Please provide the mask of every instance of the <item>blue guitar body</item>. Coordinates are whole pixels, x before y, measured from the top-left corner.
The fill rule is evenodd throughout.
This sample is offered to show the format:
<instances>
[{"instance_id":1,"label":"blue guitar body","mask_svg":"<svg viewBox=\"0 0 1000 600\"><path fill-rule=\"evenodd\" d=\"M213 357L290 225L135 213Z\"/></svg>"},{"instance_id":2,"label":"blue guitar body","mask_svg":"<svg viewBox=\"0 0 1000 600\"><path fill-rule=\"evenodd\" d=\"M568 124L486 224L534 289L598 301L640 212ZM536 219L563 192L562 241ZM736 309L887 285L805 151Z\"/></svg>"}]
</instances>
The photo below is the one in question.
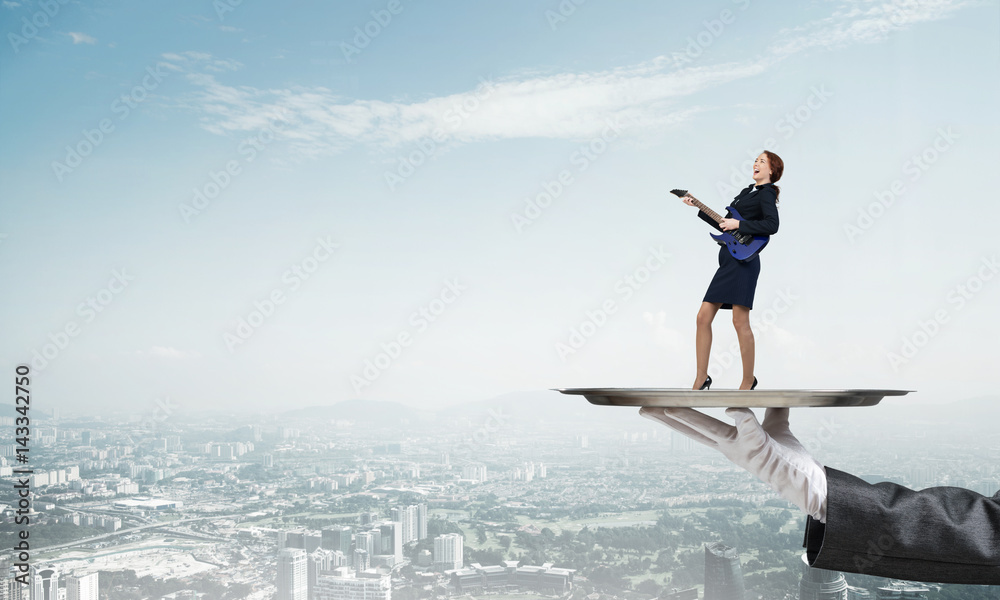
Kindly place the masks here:
<instances>
[{"instance_id":1,"label":"blue guitar body","mask_svg":"<svg viewBox=\"0 0 1000 600\"><path fill-rule=\"evenodd\" d=\"M752 260L767 244L770 237L765 235L756 236L735 230L728 232L724 232L720 234L711 234L712 238L721 245L725 246L733 257L738 261L745 262ZM689 194L687 190L674 189L670 192L693 206L698 207L705 216L704 219L717 227L723 218L698 200ZM741 222L745 220L734 207L728 205L727 209L733 218Z\"/></svg>"},{"instance_id":2,"label":"blue guitar body","mask_svg":"<svg viewBox=\"0 0 1000 600\"><path fill-rule=\"evenodd\" d=\"M731 255L736 259L742 262L746 262L753 259L767 244L769 240L769 236L756 236L735 231L718 234L710 234L713 239L721 245L726 246ZM731 217L739 221L743 221L744 219L735 208L730 206L726 209L731 213Z\"/></svg>"}]
</instances>

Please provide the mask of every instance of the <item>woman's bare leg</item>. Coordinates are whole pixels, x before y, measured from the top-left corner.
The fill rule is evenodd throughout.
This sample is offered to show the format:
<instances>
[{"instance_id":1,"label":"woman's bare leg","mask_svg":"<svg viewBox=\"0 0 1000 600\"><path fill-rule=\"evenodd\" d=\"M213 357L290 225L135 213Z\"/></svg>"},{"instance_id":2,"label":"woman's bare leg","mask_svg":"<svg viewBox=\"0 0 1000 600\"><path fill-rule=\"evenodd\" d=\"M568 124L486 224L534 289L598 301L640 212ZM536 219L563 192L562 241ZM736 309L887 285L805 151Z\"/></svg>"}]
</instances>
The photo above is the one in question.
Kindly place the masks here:
<instances>
[{"instance_id":1,"label":"woman's bare leg","mask_svg":"<svg viewBox=\"0 0 1000 600\"><path fill-rule=\"evenodd\" d=\"M695 382L692 389L699 389L708 377L708 366L712 342L712 323L716 314L721 307L721 303L715 303L703 302L698 312L696 320L697 327L696 332L696 350L697 372Z\"/></svg>"},{"instance_id":2,"label":"woman's bare leg","mask_svg":"<svg viewBox=\"0 0 1000 600\"><path fill-rule=\"evenodd\" d=\"M733 322L738 338L740 348L743 371L742 380L739 390L749 390L753 384L754 376L755 350L755 341L749 318L750 310L747 306L733 305Z\"/></svg>"}]
</instances>

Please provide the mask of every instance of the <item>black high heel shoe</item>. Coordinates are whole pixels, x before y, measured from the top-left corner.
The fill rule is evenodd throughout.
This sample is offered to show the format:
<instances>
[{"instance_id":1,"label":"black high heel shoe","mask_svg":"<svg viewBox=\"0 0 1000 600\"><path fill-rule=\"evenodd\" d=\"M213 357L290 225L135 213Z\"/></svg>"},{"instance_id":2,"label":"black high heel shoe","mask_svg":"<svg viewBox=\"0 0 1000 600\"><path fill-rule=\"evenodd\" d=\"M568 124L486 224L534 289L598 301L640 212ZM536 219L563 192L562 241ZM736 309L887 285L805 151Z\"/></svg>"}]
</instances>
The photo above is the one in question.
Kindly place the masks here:
<instances>
[{"instance_id":1,"label":"black high heel shoe","mask_svg":"<svg viewBox=\"0 0 1000 600\"><path fill-rule=\"evenodd\" d=\"M750 390L754 390L758 383L757 379L758 378L754 377L754 380Z\"/></svg>"},{"instance_id":2,"label":"black high heel shoe","mask_svg":"<svg viewBox=\"0 0 1000 600\"><path fill-rule=\"evenodd\" d=\"M712 379L710 375L708 375L699 390L709 390L712 383Z\"/></svg>"}]
</instances>

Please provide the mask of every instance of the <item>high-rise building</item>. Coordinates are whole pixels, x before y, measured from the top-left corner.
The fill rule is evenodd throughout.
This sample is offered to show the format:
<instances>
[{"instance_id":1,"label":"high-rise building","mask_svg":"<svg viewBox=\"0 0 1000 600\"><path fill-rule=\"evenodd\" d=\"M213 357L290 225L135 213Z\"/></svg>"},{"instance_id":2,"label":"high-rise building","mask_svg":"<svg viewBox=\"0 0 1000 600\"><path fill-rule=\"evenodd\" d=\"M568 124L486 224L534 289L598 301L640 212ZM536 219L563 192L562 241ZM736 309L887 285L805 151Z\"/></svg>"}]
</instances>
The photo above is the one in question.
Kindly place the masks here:
<instances>
[{"instance_id":1,"label":"high-rise building","mask_svg":"<svg viewBox=\"0 0 1000 600\"><path fill-rule=\"evenodd\" d=\"M311 600L391 600L391 587L389 575L359 574L351 573L349 569L342 567L336 569L331 573L324 573L319 576L316 583L314 595Z\"/></svg>"},{"instance_id":2,"label":"high-rise building","mask_svg":"<svg viewBox=\"0 0 1000 600\"><path fill-rule=\"evenodd\" d=\"M371 531L363 531L357 533L355 537L355 546L356 550L363 550L370 555L375 554L375 543L374 536Z\"/></svg>"},{"instance_id":3,"label":"high-rise building","mask_svg":"<svg viewBox=\"0 0 1000 600\"><path fill-rule=\"evenodd\" d=\"M721 543L717 542L705 546L705 573L704 600L746 600L745 588L739 560L739 556L736 550Z\"/></svg>"},{"instance_id":4,"label":"high-rise building","mask_svg":"<svg viewBox=\"0 0 1000 600\"><path fill-rule=\"evenodd\" d=\"M463 560L464 546L464 538L462 534L454 533L448 533L434 538L434 567L438 570L446 570L461 569L464 564Z\"/></svg>"},{"instance_id":5,"label":"high-rise building","mask_svg":"<svg viewBox=\"0 0 1000 600\"><path fill-rule=\"evenodd\" d=\"M296 548L284 548L278 552L277 595L277 600L308 600L308 576L307 555L304 549Z\"/></svg>"},{"instance_id":6,"label":"high-rise building","mask_svg":"<svg viewBox=\"0 0 1000 600\"><path fill-rule=\"evenodd\" d=\"M31 596L32 600L58 600L59 596L58 589L58 584L59 576L58 571L50 566L41 568L32 567L31 590Z\"/></svg>"},{"instance_id":7,"label":"high-rise building","mask_svg":"<svg viewBox=\"0 0 1000 600\"><path fill-rule=\"evenodd\" d=\"M843 574L839 572L809 567L805 553L801 557L803 565L799 591L799 600L848 600L848 585Z\"/></svg>"},{"instance_id":8,"label":"high-rise building","mask_svg":"<svg viewBox=\"0 0 1000 600\"><path fill-rule=\"evenodd\" d=\"M358 548L354 550L353 561L354 570L359 573L368 570L371 566L370 558L371 556L366 550Z\"/></svg>"},{"instance_id":9,"label":"high-rise building","mask_svg":"<svg viewBox=\"0 0 1000 600\"><path fill-rule=\"evenodd\" d=\"M402 543L404 545L420 539L426 539L427 535L427 509L426 504L422 503L405 507L396 507L391 510L391 519L400 523Z\"/></svg>"},{"instance_id":10,"label":"high-rise building","mask_svg":"<svg viewBox=\"0 0 1000 600\"><path fill-rule=\"evenodd\" d=\"M417 509L417 527L416 538L420 540L428 538L427 527L427 506L424 502L420 504L416 505Z\"/></svg>"},{"instance_id":11,"label":"high-rise building","mask_svg":"<svg viewBox=\"0 0 1000 600\"><path fill-rule=\"evenodd\" d=\"M462 466L462 478L468 480L481 483L487 480L487 469L486 465L480 464L470 464Z\"/></svg>"},{"instance_id":12,"label":"high-rise building","mask_svg":"<svg viewBox=\"0 0 1000 600\"><path fill-rule=\"evenodd\" d=\"M304 548L307 553L311 553L321 546L321 534L309 533L305 533L303 537L304 543Z\"/></svg>"},{"instance_id":13,"label":"high-rise building","mask_svg":"<svg viewBox=\"0 0 1000 600\"><path fill-rule=\"evenodd\" d=\"M385 521L379 525L381 533L381 548L379 553L385 555L393 555L396 562L402 560L402 538L401 523L393 521Z\"/></svg>"},{"instance_id":14,"label":"high-rise building","mask_svg":"<svg viewBox=\"0 0 1000 600\"><path fill-rule=\"evenodd\" d=\"M346 555L350 555L351 551L352 531L349 526L329 526L323 528L321 532L321 544L324 549L339 551Z\"/></svg>"},{"instance_id":15,"label":"high-rise building","mask_svg":"<svg viewBox=\"0 0 1000 600\"><path fill-rule=\"evenodd\" d=\"M318 548L308 554L307 561L307 592L308 598L313 598L315 591L315 584L321 572L331 571L335 568L342 565L343 556L340 552Z\"/></svg>"},{"instance_id":16,"label":"high-rise building","mask_svg":"<svg viewBox=\"0 0 1000 600\"><path fill-rule=\"evenodd\" d=\"M299 529L301 530L278 530L278 549L289 548L305 549L305 539L306 531Z\"/></svg>"},{"instance_id":17,"label":"high-rise building","mask_svg":"<svg viewBox=\"0 0 1000 600\"><path fill-rule=\"evenodd\" d=\"M23 574L14 568L12 564L4 561L0 561L0 600L29 600L31 590L30 586L25 586L15 578L19 575Z\"/></svg>"},{"instance_id":18,"label":"high-rise building","mask_svg":"<svg viewBox=\"0 0 1000 600\"><path fill-rule=\"evenodd\" d=\"M32 576L30 581L31 589L30 596L32 600L58 600L59 595L58 590L59 573L54 568L48 566L43 568L31 567Z\"/></svg>"},{"instance_id":19,"label":"high-rise building","mask_svg":"<svg viewBox=\"0 0 1000 600\"><path fill-rule=\"evenodd\" d=\"M66 600L98 600L98 573L94 572L81 576L75 576L71 575L66 578Z\"/></svg>"},{"instance_id":20,"label":"high-rise building","mask_svg":"<svg viewBox=\"0 0 1000 600\"><path fill-rule=\"evenodd\" d=\"M415 529L414 524L416 515L412 515L408 507L400 507L391 508L391 519L400 523L401 535L401 540L404 545L415 540Z\"/></svg>"}]
</instances>

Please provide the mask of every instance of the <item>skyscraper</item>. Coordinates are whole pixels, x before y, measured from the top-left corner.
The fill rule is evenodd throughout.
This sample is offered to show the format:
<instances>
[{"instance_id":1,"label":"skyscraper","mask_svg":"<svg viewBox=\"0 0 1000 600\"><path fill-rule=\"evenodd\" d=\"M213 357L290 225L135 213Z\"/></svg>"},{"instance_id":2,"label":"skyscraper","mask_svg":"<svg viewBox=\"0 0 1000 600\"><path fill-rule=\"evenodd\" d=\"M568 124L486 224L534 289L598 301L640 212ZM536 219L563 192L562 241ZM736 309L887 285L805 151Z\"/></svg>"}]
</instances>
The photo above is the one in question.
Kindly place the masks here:
<instances>
[{"instance_id":1,"label":"skyscraper","mask_svg":"<svg viewBox=\"0 0 1000 600\"><path fill-rule=\"evenodd\" d=\"M385 555L393 555L396 562L402 560L402 540L401 523L392 521L384 521L379 526L381 533L381 548L379 553Z\"/></svg>"},{"instance_id":2,"label":"skyscraper","mask_svg":"<svg viewBox=\"0 0 1000 600\"><path fill-rule=\"evenodd\" d=\"M366 550L358 548L354 552L353 561L354 569L358 574L371 568L370 555Z\"/></svg>"},{"instance_id":3,"label":"skyscraper","mask_svg":"<svg viewBox=\"0 0 1000 600\"><path fill-rule=\"evenodd\" d=\"M376 550L374 536L371 531L363 531L357 533L355 537L355 546L356 550L363 550L370 555L375 554Z\"/></svg>"},{"instance_id":4,"label":"skyscraper","mask_svg":"<svg viewBox=\"0 0 1000 600\"><path fill-rule=\"evenodd\" d=\"M412 541L417 540L417 514L416 505L412 505L407 507L396 507L391 510L391 519L400 523L402 543L405 545Z\"/></svg>"},{"instance_id":5,"label":"skyscraper","mask_svg":"<svg viewBox=\"0 0 1000 600\"><path fill-rule=\"evenodd\" d=\"M51 567L39 568L32 567L31 590L31 596L32 600L58 600L59 595L58 590L58 584L59 576L58 571Z\"/></svg>"},{"instance_id":6,"label":"skyscraper","mask_svg":"<svg viewBox=\"0 0 1000 600\"><path fill-rule=\"evenodd\" d=\"M335 551L318 548L307 555L307 586L308 598L312 598L314 595L315 584L321 572L332 571L335 567L340 566L342 555L338 561L338 555Z\"/></svg>"},{"instance_id":7,"label":"skyscraper","mask_svg":"<svg viewBox=\"0 0 1000 600\"><path fill-rule=\"evenodd\" d=\"M67 600L98 600L98 573L94 572L83 576L68 576L66 580L66 596Z\"/></svg>"},{"instance_id":8,"label":"skyscraper","mask_svg":"<svg viewBox=\"0 0 1000 600\"><path fill-rule=\"evenodd\" d=\"M323 528L321 532L321 543L322 547L329 550L339 551L349 556L351 552L351 535L352 531L349 526L329 526Z\"/></svg>"},{"instance_id":9,"label":"skyscraper","mask_svg":"<svg viewBox=\"0 0 1000 600\"><path fill-rule=\"evenodd\" d=\"M848 585L843 574L839 572L809 567L805 554L801 556L803 565L800 583L799 600L848 600Z\"/></svg>"},{"instance_id":10,"label":"skyscraper","mask_svg":"<svg viewBox=\"0 0 1000 600\"><path fill-rule=\"evenodd\" d=\"M305 550L297 548L284 548L278 552L277 595L277 600L308 600L308 580L307 557Z\"/></svg>"},{"instance_id":11,"label":"skyscraper","mask_svg":"<svg viewBox=\"0 0 1000 600\"><path fill-rule=\"evenodd\" d=\"M439 570L451 570L463 568L464 538L462 534L454 533L439 535L434 540L434 567Z\"/></svg>"},{"instance_id":12,"label":"skyscraper","mask_svg":"<svg viewBox=\"0 0 1000 600\"><path fill-rule=\"evenodd\" d=\"M717 542L705 546L705 577L704 600L746 600L745 588L739 560L739 556L736 550L721 543Z\"/></svg>"},{"instance_id":13,"label":"skyscraper","mask_svg":"<svg viewBox=\"0 0 1000 600\"><path fill-rule=\"evenodd\" d=\"M427 527L427 507L426 503L417 504L417 527L416 538L419 540L428 538Z\"/></svg>"}]
</instances>

